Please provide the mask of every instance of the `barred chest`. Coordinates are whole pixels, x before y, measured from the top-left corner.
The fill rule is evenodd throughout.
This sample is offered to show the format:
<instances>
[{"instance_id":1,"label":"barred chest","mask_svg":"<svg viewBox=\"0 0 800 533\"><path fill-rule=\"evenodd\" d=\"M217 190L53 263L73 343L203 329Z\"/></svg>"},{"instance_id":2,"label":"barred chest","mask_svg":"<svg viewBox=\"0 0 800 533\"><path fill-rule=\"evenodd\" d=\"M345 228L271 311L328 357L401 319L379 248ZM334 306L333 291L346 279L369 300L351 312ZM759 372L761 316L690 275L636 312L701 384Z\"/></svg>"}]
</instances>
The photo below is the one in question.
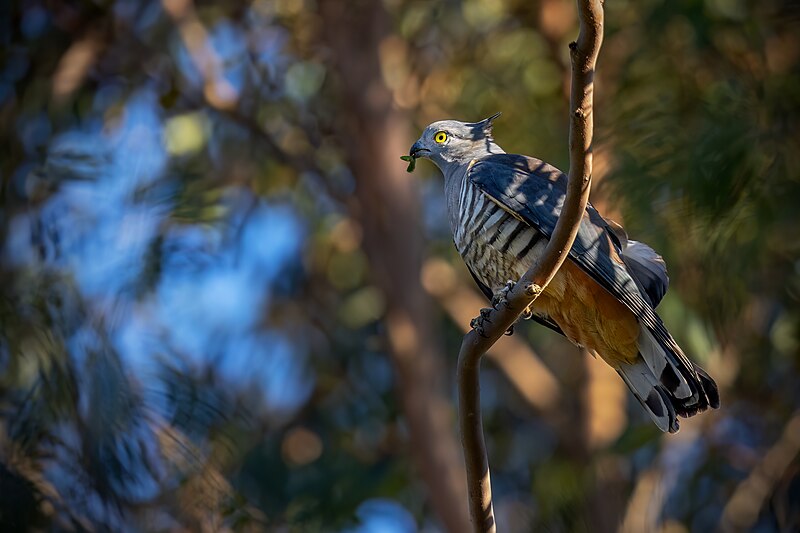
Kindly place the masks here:
<instances>
[{"instance_id":1,"label":"barred chest","mask_svg":"<svg viewBox=\"0 0 800 533\"><path fill-rule=\"evenodd\" d=\"M540 232L517 219L499 206L469 181L465 179L461 185L458 201L449 207L458 209L455 217L454 244L467 265L477 278L494 292L501 288L510 280L518 280L543 250L546 245L547 240Z\"/></svg>"}]
</instances>

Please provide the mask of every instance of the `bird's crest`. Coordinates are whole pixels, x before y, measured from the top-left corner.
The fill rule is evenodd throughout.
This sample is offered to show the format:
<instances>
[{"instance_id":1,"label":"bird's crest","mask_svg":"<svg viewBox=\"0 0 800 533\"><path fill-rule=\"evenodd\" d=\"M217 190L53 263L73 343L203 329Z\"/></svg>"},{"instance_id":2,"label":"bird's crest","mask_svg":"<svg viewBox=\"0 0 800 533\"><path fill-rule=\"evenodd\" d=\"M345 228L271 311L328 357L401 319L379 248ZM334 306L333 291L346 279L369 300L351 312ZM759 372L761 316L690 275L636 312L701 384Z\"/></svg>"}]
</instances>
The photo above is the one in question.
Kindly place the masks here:
<instances>
[{"instance_id":1,"label":"bird's crest","mask_svg":"<svg viewBox=\"0 0 800 533\"><path fill-rule=\"evenodd\" d=\"M464 123L469 128L473 138L476 139L484 138L492 140L492 131L493 121L500 116L501 116L502 112L498 112L493 115L478 122L472 123Z\"/></svg>"}]
</instances>

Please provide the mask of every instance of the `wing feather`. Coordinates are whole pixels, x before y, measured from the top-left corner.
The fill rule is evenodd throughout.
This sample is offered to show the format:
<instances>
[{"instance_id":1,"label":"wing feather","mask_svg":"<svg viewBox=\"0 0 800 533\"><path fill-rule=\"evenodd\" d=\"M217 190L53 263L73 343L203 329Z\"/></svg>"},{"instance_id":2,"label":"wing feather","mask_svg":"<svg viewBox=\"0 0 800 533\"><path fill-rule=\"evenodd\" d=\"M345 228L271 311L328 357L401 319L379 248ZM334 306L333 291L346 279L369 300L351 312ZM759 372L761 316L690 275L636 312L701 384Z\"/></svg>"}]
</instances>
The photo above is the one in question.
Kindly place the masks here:
<instances>
[{"instance_id":1,"label":"wing feather","mask_svg":"<svg viewBox=\"0 0 800 533\"><path fill-rule=\"evenodd\" d=\"M671 336L652 307L661 297L653 298L640 288L625 263L622 245L617 233L593 207L588 205L569 256L576 264L629 309L663 347L691 390L701 411L709 405L709 400L699 384L701 383L694 367ZM511 154L493 154L476 162L468 172L468 178L483 192L550 238L562 209L566 191L567 176L554 167L535 158Z\"/></svg>"},{"instance_id":2,"label":"wing feather","mask_svg":"<svg viewBox=\"0 0 800 533\"><path fill-rule=\"evenodd\" d=\"M665 262L662 257L646 244L629 239L627 234L623 227L613 220L605 218L606 230L621 252L621 256L630 274L653 308L658 305L668 289L669 281Z\"/></svg>"}]
</instances>

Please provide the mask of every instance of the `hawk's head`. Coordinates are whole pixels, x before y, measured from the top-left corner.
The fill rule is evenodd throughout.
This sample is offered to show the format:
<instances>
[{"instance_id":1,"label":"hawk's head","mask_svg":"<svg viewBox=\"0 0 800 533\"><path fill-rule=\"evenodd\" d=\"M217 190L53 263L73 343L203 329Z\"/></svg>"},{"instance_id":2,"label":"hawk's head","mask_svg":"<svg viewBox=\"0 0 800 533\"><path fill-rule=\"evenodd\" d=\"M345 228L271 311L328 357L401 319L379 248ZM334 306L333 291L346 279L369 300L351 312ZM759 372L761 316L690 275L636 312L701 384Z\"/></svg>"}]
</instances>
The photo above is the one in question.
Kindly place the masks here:
<instances>
[{"instance_id":1,"label":"hawk's head","mask_svg":"<svg viewBox=\"0 0 800 533\"><path fill-rule=\"evenodd\" d=\"M429 125L410 149L410 157L415 158L429 158L442 170L450 164L455 163L459 164L468 162L475 158L488 153L502 153L501 149L494 143L492 136L492 123L502 113L497 113L479 122L469 123L452 120L437 121Z\"/></svg>"}]
</instances>

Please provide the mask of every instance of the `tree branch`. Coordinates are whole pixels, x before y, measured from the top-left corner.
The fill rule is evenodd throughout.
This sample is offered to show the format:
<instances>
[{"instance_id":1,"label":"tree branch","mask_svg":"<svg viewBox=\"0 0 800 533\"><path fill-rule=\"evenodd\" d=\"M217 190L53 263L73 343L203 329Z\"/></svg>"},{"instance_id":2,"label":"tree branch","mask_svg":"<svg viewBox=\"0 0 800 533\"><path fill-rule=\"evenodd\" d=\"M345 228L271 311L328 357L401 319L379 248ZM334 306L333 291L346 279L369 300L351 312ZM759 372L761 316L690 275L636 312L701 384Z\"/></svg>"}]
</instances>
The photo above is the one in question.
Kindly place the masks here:
<instances>
[{"instance_id":1,"label":"tree branch","mask_svg":"<svg viewBox=\"0 0 800 533\"><path fill-rule=\"evenodd\" d=\"M593 118L593 84L595 64L603 38L603 9L601 0L578 0L580 28L578 40L570 45L572 72L570 108L570 166L565 203L554 231L541 258L533 264L508 295L508 305L492 310L487 319L483 337L473 330L464 337L458 359L459 421L466 466L471 516L474 530L482 532L496 531L492 501L489 465L483 433L480 406L479 372L481 357L517 319L521 311L533 302L548 285L566 258L575 238L587 204L591 185Z\"/></svg>"},{"instance_id":2,"label":"tree branch","mask_svg":"<svg viewBox=\"0 0 800 533\"><path fill-rule=\"evenodd\" d=\"M562 394L558 380L529 345L522 339L512 336L504 336L485 354L501 371L531 408L537 411L555 427L557 423L556 419L561 413L561 402ZM466 335L470 330L471 309L479 308L485 301L485 297L474 288L470 288L467 283L472 284L472 280L460 281L454 267L447 261L437 258L431 258L426 261L422 273L423 287L434 297L453 322L461 328Z\"/></svg>"},{"instance_id":3,"label":"tree branch","mask_svg":"<svg viewBox=\"0 0 800 533\"><path fill-rule=\"evenodd\" d=\"M738 485L723 511L720 523L723 531L743 531L748 530L756 524L762 509L782 477L800 452L800 410L797 410L792 416L785 426L780 438L764 455L745 480Z\"/></svg>"}]
</instances>

